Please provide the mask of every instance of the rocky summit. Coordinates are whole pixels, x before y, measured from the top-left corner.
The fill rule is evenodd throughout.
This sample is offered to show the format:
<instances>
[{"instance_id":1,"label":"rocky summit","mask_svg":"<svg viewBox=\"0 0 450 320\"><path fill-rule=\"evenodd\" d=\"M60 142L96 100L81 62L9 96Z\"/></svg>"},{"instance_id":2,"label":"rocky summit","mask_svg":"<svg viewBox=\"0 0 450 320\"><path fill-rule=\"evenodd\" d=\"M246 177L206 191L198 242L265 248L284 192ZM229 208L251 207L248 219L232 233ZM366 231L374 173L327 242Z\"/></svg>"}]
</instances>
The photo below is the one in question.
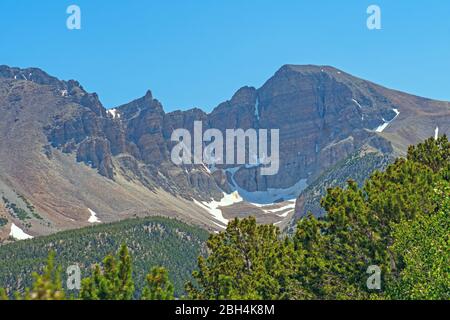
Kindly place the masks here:
<instances>
[{"instance_id":1,"label":"rocky summit","mask_svg":"<svg viewBox=\"0 0 450 320\"><path fill-rule=\"evenodd\" d=\"M284 65L260 88L242 87L227 101L220 104L209 114L199 109L166 113L161 103L148 91L143 97L112 109L105 109L96 93L87 93L77 80L62 81L38 69L23 69L0 66L0 193L0 239L6 241L15 235L38 236L97 223L111 222L131 217L156 215L174 217L212 231L221 230L232 217L256 216L258 221L288 227L308 212L321 216L320 197L328 187L342 184L351 177L361 183L374 169L383 169L394 157L404 155L408 146L429 137L450 133L450 103L431 100L388 89L329 66L312 66ZM261 166L196 164L176 166L171 160L172 132L182 127L193 133L194 121L202 121L204 131L213 127L224 133L228 129L279 129L280 169L276 175L260 175Z\"/></svg>"}]
</instances>

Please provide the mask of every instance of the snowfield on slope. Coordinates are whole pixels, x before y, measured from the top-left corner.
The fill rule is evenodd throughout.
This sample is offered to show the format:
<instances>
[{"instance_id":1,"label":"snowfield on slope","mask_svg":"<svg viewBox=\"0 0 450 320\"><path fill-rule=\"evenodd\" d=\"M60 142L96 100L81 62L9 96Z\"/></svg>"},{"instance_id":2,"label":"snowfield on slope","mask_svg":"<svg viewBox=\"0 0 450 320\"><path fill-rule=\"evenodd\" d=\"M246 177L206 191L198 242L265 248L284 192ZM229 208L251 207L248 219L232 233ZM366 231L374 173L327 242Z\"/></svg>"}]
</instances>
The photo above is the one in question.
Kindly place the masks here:
<instances>
[{"instance_id":1,"label":"snowfield on slope","mask_svg":"<svg viewBox=\"0 0 450 320\"><path fill-rule=\"evenodd\" d=\"M300 194L307 186L307 179L300 179L297 183L292 186L288 188L268 188L267 191L260 191L250 192L240 187L237 183L234 178L234 174L241 168L239 167L226 169L225 171L231 174L231 178L232 182L231 188L239 193L239 194L244 200L257 206L262 205L268 205L273 204L277 202L293 200L297 198Z\"/></svg>"},{"instance_id":2,"label":"snowfield on slope","mask_svg":"<svg viewBox=\"0 0 450 320\"><path fill-rule=\"evenodd\" d=\"M17 240L21 240L32 239L33 237L27 234L13 223L12 223L11 227L10 236Z\"/></svg>"},{"instance_id":3,"label":"snowfield on slope","mask_svg":"<svg viewBox=\"0 0 450 320\"><path fill-rule=\"evenodd\" d=\"M230 206L236 203L242 202L243 200L237 192L234 192L230 194L223 193L224 197L220 201L200 202L194 199L194 203L206 210L218 221L223 224L213 222L218 226L225 229L228 224L229 220L224 218L222 211L219 207L225 207Z\"/></svg>"},{"instance_id":4,"label":"snowfield on slope","mask_svg":"<svg viewBox=\"0 0 450 320\"><path fill-rule=\"evenodd\" d=\"M90 213L90 218L88 220L89 223L101 223L101 222L98 218L96 212L95 213L92 209L88 208L88 209Z\"/></svg>"}]
</instances>

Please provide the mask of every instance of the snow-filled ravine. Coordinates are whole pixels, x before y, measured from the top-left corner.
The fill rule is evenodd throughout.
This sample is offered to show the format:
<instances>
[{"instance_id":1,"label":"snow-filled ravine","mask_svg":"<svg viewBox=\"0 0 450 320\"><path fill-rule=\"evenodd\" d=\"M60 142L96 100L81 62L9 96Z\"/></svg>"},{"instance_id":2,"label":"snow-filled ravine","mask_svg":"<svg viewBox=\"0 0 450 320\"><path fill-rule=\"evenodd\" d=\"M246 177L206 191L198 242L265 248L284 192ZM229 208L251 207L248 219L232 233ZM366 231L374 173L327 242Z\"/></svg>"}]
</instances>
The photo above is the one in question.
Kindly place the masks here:
<instances>
[{"instance_id":1,"label":"snow-filled ravine","mask_svg":"<svg viewBox=\"0 0 450 320\"><path fill-rule=\"evenodd\" d=\"M219 227L224 228L228 225L228 219L225 219L220 208L229 206L240 202L245 201L252 205L259 207L264 213L276 215L280 218L286 218L295 208L296 199L307 186L307 179L302 179L292 186L288 188L268 188L267 191L260 191L250 192L240 187L235 180L234 175L242 166L237 166L239 167L230 168L223 170L231 175L231 182L230 186L233 191L231 194L223 193L223 198L219 201L200 202L197 200L193 200L195 204L209 212L217 222L213 222ZM288 203L274 209L270 207L282 202L286 202Z\"/></svg>"}]
</instances>

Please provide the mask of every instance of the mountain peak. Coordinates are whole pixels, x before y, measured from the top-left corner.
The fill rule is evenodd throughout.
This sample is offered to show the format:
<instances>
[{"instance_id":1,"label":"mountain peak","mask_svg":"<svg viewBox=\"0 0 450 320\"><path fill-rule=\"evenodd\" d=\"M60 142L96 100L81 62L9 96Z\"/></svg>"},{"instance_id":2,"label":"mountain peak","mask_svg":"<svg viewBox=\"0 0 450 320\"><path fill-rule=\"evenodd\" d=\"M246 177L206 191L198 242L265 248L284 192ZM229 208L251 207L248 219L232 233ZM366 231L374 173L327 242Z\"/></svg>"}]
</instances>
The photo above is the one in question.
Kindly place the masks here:
<instances>
[{"instance_id":1,"label":"mountain peak","mask_svg":"<svg viewBox=\"0 0 450 320\"><path fill-rule=\"evenodd\" d=\"M36 69L0 68L0 133L8 139L0 139L0 193L10 195L15 189L28 198L35 207L50 224L44 230L42 221L33 220L28 231L35 235L86 225L88 221L87 208L96 208L105 222L148 214L167 214L209 227L213 230L217 229L217 220L190 200L207 201L212 198L218 200L227 192L238 190L244 199L251 202L268 203L296 198L306 185L310 185L325 173L332 172L326 176L334 179L335 170L351 156L367 149L390 157L391 153L402 154L409 145L429 136L448 134L450 119L448 104L416 97L379 86L329 66L301 65L285 65L260 88L241 87L231 99L222 103L208 115L199 109L166 113L150 91L143 92L143 96L118 108L105 111L96 94L84 92L76 81L60 81ZM176 165L171 160L174 143L171 138L175 129L185 129L195 137L194 121L203 121L205 129L217 129L224 135L228 129L265 129L271 131L265 142L272 145L272 129L279 131L279 172L273 176L261 177L259 167L231 163L217 166L212 174L202 166ZM286 223L294 213L270 214L254 206L242 206L223 211L229 220L246 214L253 214L266 223ZM233 143L232 148L235 156L237 151ZM357 173L361 177L365 172Z\"/></svg>"},{"instance_id":2,"label":"mountain peak","mask_svg":"<svg viewBox=\"0 0 450 320\"><path fill-rule=\"evenodd\" d=\"M4 78L9 79L31 81L43 85L58 85L62 83L60 80L55 77L51 76L42 70L38 68L29 68L23 69L15 67L10 67L6 65L0 65L0 78Z\"/></svg>"},{"instance_id":3,"label":"mountain peak","mask_svg":"<svg viewBox=\"0 0 450 320\"><path fill-rule=\"evenodd\" d=\"M247 103L250 101L254 101L256 93L256 89L253 87L245 86L241 88L232 96L231 102L232 104Z\"/></svg>"},{"instance_id":4,"label":"mountain peak","mask_svg":"<svg viewBox=\"0 0 450 320\"><path fill-rule=\"evenodd\" d=\"M316 73L337 73L339 74L344 72L332 66L326 65L301 65L289 64L285 64L276 72L278 73L291 72L296 72L305 74Z\"/></svg>"},{"instance_id":5,"label":"mountain peak","mask_svg":"<svg viewBox=\"0 0 450 320\"><path fill-rule=\"evenodd\" d=\"M152 90L148 89L145 94L143 98L145 99L143 100L151 100L149 101L153 100L153 96L151 91Z\"/></svg>"}]
</instances>

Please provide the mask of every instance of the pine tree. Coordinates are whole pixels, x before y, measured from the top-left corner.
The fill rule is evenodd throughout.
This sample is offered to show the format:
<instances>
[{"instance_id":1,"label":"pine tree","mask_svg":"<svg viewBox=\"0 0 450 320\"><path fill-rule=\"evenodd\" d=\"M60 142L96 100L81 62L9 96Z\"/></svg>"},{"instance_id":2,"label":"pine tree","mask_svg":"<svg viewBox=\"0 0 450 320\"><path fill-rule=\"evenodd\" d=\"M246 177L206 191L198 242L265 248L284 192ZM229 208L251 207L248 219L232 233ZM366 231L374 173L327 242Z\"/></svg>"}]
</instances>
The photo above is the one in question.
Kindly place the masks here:
<instances>
[{"instance_id":1,"label":"pine tree","mask_svg":"<svg viewBox=\"0 0 450 320\"><path fill-rule=\"evenodd\" d=\"M450 142L445 134L437 139L431 138L427 139L425 142L421 143L416 146L409 146L408 151L407 159L414 162L423 164L431 169L435 172L438 172L444 169L448 169L450 165Z\"/></svg>"},{"instance_id":2,"label":"pine tree","mask_svg":"<svg viewBox=\"0 0 450 320\"><path fill-rule=\"evenodd\" d=\"M280 237L279 229L271 225L257 225L254 217L242 220L236 219L230 222L226 230L219 234L211 236L207 244L210 253L207 258L200 256L198 260L198 270L193 273L197 285L191 282L186 287L189 297L195 299L282 299L288 296L284 284L289 275L288 260L292 258L285 254L284 244Z\"/></svg>"},{"instance_id":3,"label":"pine tree","mask_svg":"<svg viewBox=\"0 0 450 320\"><path fill-rule=\"evenodd\" d=\"M123 244L118 251L117 257L113 255L109 255L103 260L102 269L99 265L95 265L91 277L83 279L80 294L81 299L86 300L132 300L134 293L134 284L132 276L132 266L131 257L125 244Z\"/></svg>"},{"instance_id":4,"label":"pine tree","mask_svg":"<svg viewBox=\"0 0 450 320\"><path fill-rule=\"evenodd\" d=\"M169 279L167 270L162 267L154 267L146 277L147 285L144 289L142 295L141 300L174 300L174 288L172 284Z\"/></svg>"},{"instance_id":5,"label":"pine tree","mask_svg":"<svg viewBox=\"0 0 450 320\"><path fill-rule=\"evenodd\" d=\"M9 300L9 298L7 294L5 289L1 288L0 289L0 301L7 300Z\"/></svg>"},{"instance_id":6,"label":"pine tree","mask_svg":"<svg viewBox=\"0 0 450 320\"><path fill-rule=\"evenodd\" d=\"M368 294L365 290L365 271L383 251L376 243L376 236L371 228L371 222L370 211L366 202L366 197L354 181L349 181L347 189L337 188L329 189L327 194L322 201L322 205L327 212L327 216L320 221L311 216L299 222L294 239L299 262L295 278L304 289L313 294L312 298L321 299L357 299L368 298Z\"/></svg>"},{"instance_id":7,"label":"pine tree","mask_svg":"<svg viewBox=\"0 0 450 320\"><path fill-rule=\"evenodd\" d=\"M450 300L450 254L449 250L450 240L449 232L450 228L450 185L446 182L442 182L437 185L434 199L439 205L438 212L430 216L423 215L412 221L404 220L394 226L393 236L394 240L391 250L401 257L399 274L388 282L387 291L388 297L392 299L435 299Z\"/></svg>"},{"instance_id":8,"label":"pine tree","mask_svg":"<svg viewBox=\"0 0 450 320\"><path fill-rule=\"evenodd\" d=\"M29 300L65 300L65 293L62 287L61 274L61 267L55 267L54 263L54 259L55 253L51 251L48 257L47 264L44 268L42 274L33 273L34 280L31 288L26 288L23 296L17 292L15 296L17 300L23 300L21 299Z\"/></svg>"},{"instance_id":9,"label":"pine tree","mask_svg":"<svg viewBox=\"0 0 450 320\"><path fill-rule=\"evenodd\" d=\"M364 270L372 264L381 267L385 287L389 285L393 279L400 279L404 266L405 252L410 252L414 247L400 241L407 229L430 219L438 219L435 215L439 207L439 201L434 200L436 185L448 179L449 155L449 146L446 136L437 140L429 139L423 143L410 148L407 159L399 159L383 172L375 172L366 182L363 188L359 189L354 181L349 181L347 188L331 188L322 200L322 205L326 211L326 216L320 221L311 216L298 222L296 233L294 237L295 251L301 266L297 267L293 286L302 287L301 292L311 293L314 298L328 299L383 298L383 293L370 293L365 286L366 275ZM395 242L404 244L403 248L398 244L393 246ZM422 284L428 283L424 278Z\"/></svg>"}]
</instances>

